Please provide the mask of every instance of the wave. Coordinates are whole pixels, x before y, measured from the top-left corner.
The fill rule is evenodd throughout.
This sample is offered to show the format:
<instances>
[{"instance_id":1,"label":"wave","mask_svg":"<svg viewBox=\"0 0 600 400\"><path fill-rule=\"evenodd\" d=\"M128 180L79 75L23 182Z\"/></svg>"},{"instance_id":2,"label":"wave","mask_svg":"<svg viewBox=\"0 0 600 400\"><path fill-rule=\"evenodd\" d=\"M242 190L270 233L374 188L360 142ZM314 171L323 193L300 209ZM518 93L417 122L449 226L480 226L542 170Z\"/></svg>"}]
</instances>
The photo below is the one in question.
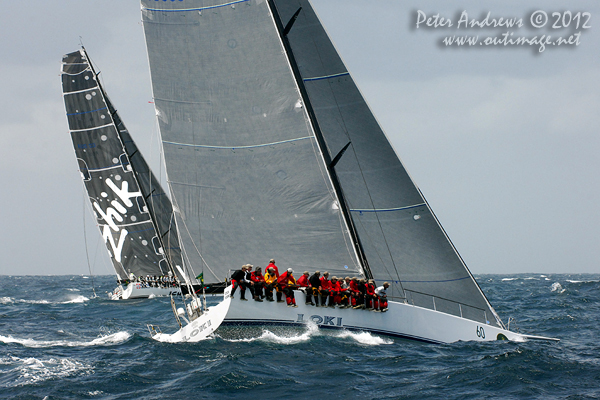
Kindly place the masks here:
<instances>
[{"instance_id":1,"label":"wave","mask_svg":"<svg viewBox=\"0 0 600 400\"><path fill-rule=\"evenodd\" d=\"M57 347L61 346L66 347L77 347L100 346L108 346L122 343L128 340L132 336L127 332L123 331L94 339L90 341L78 341L60 340L50 341L46 340L24 339L14 338L10 336L7 337L0 335L0 342L11 344L15 343L20 344L26 347L34 348Z\"/></svg>"},{"instance_id":2,"label":"wave","mask_svg":"<svg viewBox=\"0 0 600 400\"><path fill-rule=\"evenodd\" d=\"M82 303L86 301L89 301L90 299L84 296L80 295L73 299L59 303L61 304L80 303Z\"/></svg>"},{"instance_id":3,"label":"wave","mask_svg":"<svg viewBox=\"0 0 600 400\"><path fill-rule=\"evenodd\" d=\"M3 374L11 378L6 381L6 387L18 387L33 384L52 379L63 378L78 374L89 374L93 373L93 367L71 358L58 358L38 359L33 357L23 358L12 356L0 358L0 365L2 365Z\"/></svg>"},{"instance_id":4,"label":"wave","mask_svg":"<svg viewBox=\"0 0 600 400\"><path fill-rule=\"evenodd\" d=\"M53 302L46 300L17 299L10 297L0 297L0 304L14 304L18 303L23 304L61 304L82 303L91 300L83 295L80 295L65 301L57 302Z\"/></svg>"},{"instance_id":5,"label":"wave","mask_svg":"<svg viewBox=\"0 0 600 400\"><path fill-rule=\"evenodd\" d=\"M337 331L332 334L326 333L321 331L315 323L306 323L307 328L306 331L300 334L292 335L286 335L276 334L267 329L263 330L260 336L251 338L231 339L222 339L229 342L243 342L248 343L258 341L280 344L295 344L305 342L316 336L328 336L340 339L351 339L363 345L381 345L394 344L393 340L379 337L367 332L354 332L345 330Z\"/></svg>"},{"instance_id":6,"label":"wave","mask_svg":"<svg viewBox=\"0 0 600 400\"><path fill-rule=\"evenodd\" d=\"M511 281L519 279L520 278L505 278L501 279L501 281Z\"/></svg>"},{"instance_id":7,"label":"wave","mask_svg":"<svg viewBox=\"0 0 600 400\"><path fill-rule=\"evenodd\" d=\"M316 336L320 334L319 330L316 324L312 323L307 323L307 329L304 333L297 335L278 335L266 329L263 330L262 334L258 337L251 338L233 339L222 339L230 342L245 342L247 343L256 341L260 341L281 344L295 344L308 341L312 336Z\"/></svg>"},{"instance_id":8,"label":"wave","mask_svg":"<svg viewBox=\"0 0 600 400\"><path fill-rule=\"evenodd\" d=\"M395 342L391 339L375 336L368 332L353 332L344 330L335 335L336 337L341 338L350 338L362 344L367 345L387 345L392 344Z\"/></svg>"},{"instance_id":9,"label":"wave","mask_svg":"<svg viewBox=\"0 0 600 400\"><path fill-rule=\"evenodd\" d=\"M556 282L552 284L551 289L552 292L556 292L560 294L561 293L565 292L565 290L559 282Z\"/></svg>"}]
</instances>

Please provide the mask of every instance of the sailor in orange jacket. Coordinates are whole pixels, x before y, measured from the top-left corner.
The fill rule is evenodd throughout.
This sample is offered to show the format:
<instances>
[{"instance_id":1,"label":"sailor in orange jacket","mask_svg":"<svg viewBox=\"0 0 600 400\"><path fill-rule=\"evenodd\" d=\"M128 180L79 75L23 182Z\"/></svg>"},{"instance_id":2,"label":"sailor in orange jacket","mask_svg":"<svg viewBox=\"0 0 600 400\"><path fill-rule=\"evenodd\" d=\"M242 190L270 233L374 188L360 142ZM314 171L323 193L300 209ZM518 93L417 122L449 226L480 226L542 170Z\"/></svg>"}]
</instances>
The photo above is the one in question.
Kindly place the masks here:
<instances>
[{"instance_id":1,"label":"sailor in orange jacket","mask_svg":"<svg viewBox=\"0 0 600 400\"><path fill-rule=\"evenodd\" d=\"M264 276L265 284L266 284L265 291L266 297L268 301L273 301L273 290L276 289L277 295L277 301L281 300L281 293L279 289L277 281L277 277L274 268L268 268Z\"/></svg>"},{"instance_id":2,"label":"sailor in orange jacket","mask_svg":"<svg viewBox=\"0 0 600 400\"><path fill-rule=\"evenodd\" d=\"M286 272L283 273L279 276L278 283L281 289L286 296L286 300L288 307L297 307L296 303L293 289L297 288L296 281L292 274L293 270L289 267Z\"/></svg>"}]
</instances>

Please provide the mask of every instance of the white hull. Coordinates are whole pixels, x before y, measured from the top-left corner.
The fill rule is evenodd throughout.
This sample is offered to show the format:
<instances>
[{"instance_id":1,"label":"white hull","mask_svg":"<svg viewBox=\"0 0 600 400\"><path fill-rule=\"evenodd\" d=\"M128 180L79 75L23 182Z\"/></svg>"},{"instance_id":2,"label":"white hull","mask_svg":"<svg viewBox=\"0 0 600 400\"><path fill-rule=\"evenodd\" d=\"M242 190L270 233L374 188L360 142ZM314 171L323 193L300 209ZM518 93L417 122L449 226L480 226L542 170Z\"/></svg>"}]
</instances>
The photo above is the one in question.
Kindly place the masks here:
<instances>
[{"instance_id":1,"label":"white hull","mask_svg":"<svg viewBox=\"0 0 600 400\"><path fill-rule=\"evenodd\" d=\"M171 287L167 288L161 287L144 287L139 283L129 283L124 290L121 285L115 289L112 293L108 293L111 300L132 299L154 297L167 297L173 295L181 295L181 291L179 287Z\"/></svg>"},{"instance_id":2,"label":"white hull","mask_svg":"<svg viewBox=\"0 0 600 400\"><path fill-rule=\"evenodd\" d=\"M287 307L285 303L270 302L242 301L238 298L234 299L223 324L259 324L302 325L311 321L321 328L360 330L435 343L450 343L458 341L491 341L501 339L516 341L523 341L527 339L537 339L554 340L554 339L520 334L479 322L408 304L389 301L389 311L383 313L351 308L346 309L310 306L304 303L305 297L303 293L295 291L298 308Z\"/></svg>"},{"instance_id":3,"label":"white hull","mask_svg":"<svg viewBox=\"0 0 600 400\"><path fill-rule=\"evenodd\" d=\"M219 327L223 321L230 307L231 299L230 295L232 287L230 286L225 289L223 301L218 304L207 309L203 314L193 321L186 325L176 332L172 334L158 333L151 337L158 341L171 343L184 342L197 342L205 339Z\"/></svg>"}]
</instances>

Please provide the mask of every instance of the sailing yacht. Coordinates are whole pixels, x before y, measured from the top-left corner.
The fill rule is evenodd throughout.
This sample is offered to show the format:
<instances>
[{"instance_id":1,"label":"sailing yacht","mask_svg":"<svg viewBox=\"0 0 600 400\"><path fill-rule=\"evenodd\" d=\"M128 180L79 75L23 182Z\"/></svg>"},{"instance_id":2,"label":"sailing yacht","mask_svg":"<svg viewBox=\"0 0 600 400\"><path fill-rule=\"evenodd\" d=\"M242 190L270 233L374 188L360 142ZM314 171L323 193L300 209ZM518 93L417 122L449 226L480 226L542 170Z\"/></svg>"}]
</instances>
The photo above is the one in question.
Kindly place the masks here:
<instances>
[{"instance_id":1,"label":"sailing yacht","mask_svg":"<svg viewBox=\"0 0 600 400\"><path fill-rule=\"evenodd\" d=\"M78 165L101 235L105 242L117 279L117 287L108 297L112 299L142 298L152 296L166 296L180 293L179 277L174 273L170 263L181 266L181 254L172 219L173 212L170 200L155 177L103 89L84 48L63 56L61 76L66 113Z\"/></svg>"},{"instance_id":2,"label":"sailing yacht","mask_svg":"<svg viewBox=\"0 0 600 400\"><path fill-rule=\"evenodd\" d=\"M191 268L204 270L204 280L221 282L242 264L264 265L272 257L285 269L329 271L333 275L374 279L378 285L388 281L388 313L373 313L359 310L318 308L301 303L294 309L275 303L244 302L234 298L225 318L224 324L269 324L300 325L312 322L323 328L363 330L436 343L470 340L484 341L500 339L521 340L540 337L510 332L496 313L382 131L308 0L190 0L168 1L142 0L142 13L156 112L160 131L169 188L183 256Z\"/></svg>"}]
</instances>

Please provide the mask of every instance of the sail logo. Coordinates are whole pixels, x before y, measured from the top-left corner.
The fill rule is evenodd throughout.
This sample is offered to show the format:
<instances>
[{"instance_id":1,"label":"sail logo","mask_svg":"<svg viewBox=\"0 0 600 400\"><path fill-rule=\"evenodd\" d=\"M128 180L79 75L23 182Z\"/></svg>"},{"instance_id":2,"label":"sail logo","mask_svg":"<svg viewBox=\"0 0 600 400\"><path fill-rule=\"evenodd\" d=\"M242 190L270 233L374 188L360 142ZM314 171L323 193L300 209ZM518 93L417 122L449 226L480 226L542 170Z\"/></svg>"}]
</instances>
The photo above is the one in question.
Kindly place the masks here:
<instances>
[{"instance_id":1,"label":"sail logo","mask_svg":"<svg viewBox=\"0 0 600 400\"><path fill-rule=\"evenodd\" d=\"M120 188L109 178L104 180L106 184L120 200L120 202L116 199L110 202L111 207L107 207L104 212L98 202L94 201L93 205L100 219L104 220L106 224L102 230L102 237L112 250L112 254L117 262L121 262L123 246L128 232L125 228L119 229L115 221L120 222L124 222L124 217L127 213L127 209L133 207L134 203L130 200L142 195L140 191L132 192L129 191L129 182L123 181ZM118 240L116 242L111 232L120 232ZM101 196L105 197L109 195L103 192Z\"/></svg>"}]
</instances>

